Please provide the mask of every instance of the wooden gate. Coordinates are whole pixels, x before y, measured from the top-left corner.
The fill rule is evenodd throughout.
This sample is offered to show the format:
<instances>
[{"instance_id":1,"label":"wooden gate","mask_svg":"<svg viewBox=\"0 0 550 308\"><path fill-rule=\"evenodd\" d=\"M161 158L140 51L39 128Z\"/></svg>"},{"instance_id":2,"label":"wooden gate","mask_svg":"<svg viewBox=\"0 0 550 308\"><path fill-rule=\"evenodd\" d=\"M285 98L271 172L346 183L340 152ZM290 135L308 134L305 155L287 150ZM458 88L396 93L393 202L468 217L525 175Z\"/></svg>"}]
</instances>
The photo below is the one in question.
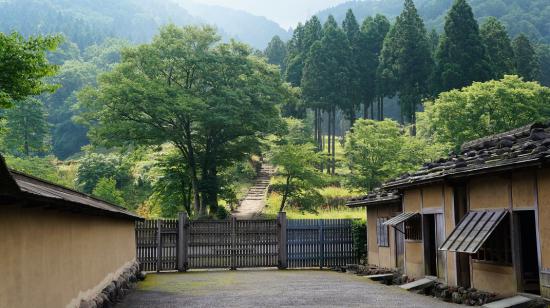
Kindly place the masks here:
<instances>
[{"instance_id":1,"label":"wooden gate","mask_svg":"<svg viewBox=\"0 0 550 308\"><path fill-rule=\"evenodd\" d=\"M354 254L352 234L352 220L345 219L323 220L318 219L308 220L287 220L285 213L280 213L278 219L250 220L238 220L234 218L222 221L204 220L189 220L184 213L176 220L152 220L136 223L137 256L143 271L184 271L190 269L227 268L232 269L258 267L303 268L340 266L356 263L358 258Z\"/></svg>"},{"instance_id":2,"label":"wooden gate","mask_svg":"<svg viewBox=\"0 0 550 308\"><path fill-rule=\"evenodd\" d=\"M189 221L185 227L186 232L184 245L187 245L187 264L183 265L188 269L217 268L229 268L274 267L278 266L278 259L279 253L277 220L237 220L233 218L227 221Z\"/></svg>"}]
</instances>

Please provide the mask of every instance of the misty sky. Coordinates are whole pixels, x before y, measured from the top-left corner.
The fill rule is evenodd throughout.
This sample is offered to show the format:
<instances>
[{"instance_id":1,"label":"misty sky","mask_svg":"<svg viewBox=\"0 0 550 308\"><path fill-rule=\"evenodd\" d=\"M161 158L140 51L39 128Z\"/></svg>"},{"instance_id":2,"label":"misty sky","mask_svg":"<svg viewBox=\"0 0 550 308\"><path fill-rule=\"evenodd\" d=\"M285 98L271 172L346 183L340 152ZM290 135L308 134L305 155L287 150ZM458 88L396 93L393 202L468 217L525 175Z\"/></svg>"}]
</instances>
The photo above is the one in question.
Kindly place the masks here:
<instances>
[{"instance_id":1,"label":"misty sky","mask_svg":"<svg viewBox=\"0 0 550 308\"><path fill-rule=\"evenodd\" d=\"M315 13L321 10L346 1L347 0L192 0L199 3L212 4L243 10L253 14L266 17L278 23L284 28L294 27L300 21L304 21Z\"/></svg>"}]
</instances>

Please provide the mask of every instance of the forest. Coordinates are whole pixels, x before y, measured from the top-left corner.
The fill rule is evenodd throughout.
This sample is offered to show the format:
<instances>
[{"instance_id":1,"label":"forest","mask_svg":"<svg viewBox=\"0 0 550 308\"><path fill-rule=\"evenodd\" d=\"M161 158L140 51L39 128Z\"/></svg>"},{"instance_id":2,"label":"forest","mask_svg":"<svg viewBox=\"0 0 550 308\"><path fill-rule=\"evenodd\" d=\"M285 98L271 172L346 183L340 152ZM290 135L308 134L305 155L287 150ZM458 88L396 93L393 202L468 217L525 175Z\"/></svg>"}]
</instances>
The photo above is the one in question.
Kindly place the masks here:
<instances>
[{"instance_id":1,"label":"forest","mask_svg":"<svg viewBox=\"0 0 550 308\"><path fill-rule=\"evenodd\" d=\"M75 19L74 7L67 5L68 15L58 16L46 8L27 12L34 18L59 21L42 34L24 24L0 25L0 60L0 90L0 151L10 167L124 206L146 217L173 217L183 210L193 216L223 218L236 206L257 175L261 162L267 160L278 167L278 174L272 179L266 214L275 214L280 210L337 216L348 197L372 191L385 181L414 170L453 151L459 151L464 142L550 118L550 46L541 20L550 9L550 5L535 0L529 6L511 5L499 14L495 11L504 1L476 1L456 0L444 7L441 1L400 1L395 15L370 14L359 7L341 13L333 7L334 16L323 12L298 25L287 39L284 33L274 36L263 51L236 40L227 40L227 34L211 26L172 21L161 26L144 17L142 27L122 26L117 31L148 29L125 33L113 33L108 21L97 14ZM103 8L115 18L130 4L122 1L117 8ZM136 23L136 19L119 19L121 25ZM9 9L23 13L23 9L15 4ZM154 10L172 10L168 5Z\"/></svg>"}]
</instances>

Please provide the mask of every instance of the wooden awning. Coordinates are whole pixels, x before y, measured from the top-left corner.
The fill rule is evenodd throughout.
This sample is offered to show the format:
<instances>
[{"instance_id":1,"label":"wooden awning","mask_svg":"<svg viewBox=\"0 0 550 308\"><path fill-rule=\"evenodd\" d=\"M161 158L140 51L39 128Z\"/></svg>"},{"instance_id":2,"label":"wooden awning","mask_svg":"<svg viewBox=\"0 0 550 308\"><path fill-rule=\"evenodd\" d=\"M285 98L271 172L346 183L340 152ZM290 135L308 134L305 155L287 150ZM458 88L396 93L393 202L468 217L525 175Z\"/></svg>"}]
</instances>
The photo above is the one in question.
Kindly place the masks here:
<instances>
[{"instance_id":1,"label":"wooden awning","mask_svg":"<svg viewBox=\"0 0 550 308\"><path fill-rule=\"evenodd\" d=\"M460 222L439 249L444 251L459 252L473 254L477 253L478 251L504 218L508 211L481 211L479 212L469 212Z\"/></svg>"},{"instance_id":2,"label":"wooden awning","mask_svg":"<svg viewBox=\"0 0 550 308\"><path fill-rule=\"evenodd\" d=\"M408 220L419 214L420 213L414 212L410 212L408 213L404 213L397 215L399 216L394 217L383 223L383 225L388 226L395 226Z\"/></svg>"}]
</instances>

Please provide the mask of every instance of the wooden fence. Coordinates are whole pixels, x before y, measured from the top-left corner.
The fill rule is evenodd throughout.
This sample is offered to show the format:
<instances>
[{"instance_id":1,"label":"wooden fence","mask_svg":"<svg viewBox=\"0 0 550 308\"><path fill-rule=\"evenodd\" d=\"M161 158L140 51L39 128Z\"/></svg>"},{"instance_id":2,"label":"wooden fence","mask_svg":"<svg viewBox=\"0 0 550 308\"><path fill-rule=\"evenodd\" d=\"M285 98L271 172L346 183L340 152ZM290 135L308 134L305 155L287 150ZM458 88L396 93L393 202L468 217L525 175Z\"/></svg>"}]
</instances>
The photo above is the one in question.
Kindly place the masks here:
<instances>
[{"instance_id":1,"label":"wooden fence","mask_svg":"<svg viewBox=\"0 0 550 308\"><path fill-rule=\"evenodd\" d=\"M280 213L278 219L250 220L238 220L234 218L222 221L200 220L189 220L185 214L180 215L179 220L152 220L136 223L137 253L143 271L184 271L189 269L271 267L287 268L328 267L343 265L357 262L357 258L354 254L352 235L352 220L287 220L285 213Z\"/></svg>"},{"instance_id":2,"label":"wooden fence","mask_svg":"<svg viewBox=\"0 0 550 308\"><path fill-rule=\"evenodd\" d=\"M299 219L295 220L288 220L287 232L288 268L319 267L332 267L355 263L359 260L355 257L352 232L352 220L342 219Z\"/></svg>"}]
</instances>

